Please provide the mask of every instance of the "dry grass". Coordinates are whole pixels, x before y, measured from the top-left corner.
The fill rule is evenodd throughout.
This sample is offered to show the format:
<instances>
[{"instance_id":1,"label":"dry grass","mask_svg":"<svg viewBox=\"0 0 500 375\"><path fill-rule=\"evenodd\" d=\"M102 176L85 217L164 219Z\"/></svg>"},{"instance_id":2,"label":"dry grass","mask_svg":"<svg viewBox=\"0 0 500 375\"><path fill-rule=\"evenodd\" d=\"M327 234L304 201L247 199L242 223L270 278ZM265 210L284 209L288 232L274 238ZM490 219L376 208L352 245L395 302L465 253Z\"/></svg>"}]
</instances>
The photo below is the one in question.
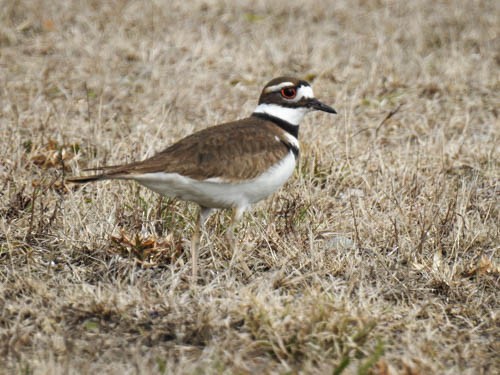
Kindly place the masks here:
<instances>
[{"instance_id":1,"label":"dry grass","mask_svg":"<svg viewBox=\"0 0 500 375\"><path fill-rule=\"evenodd\" d=\"M84 2L0 1L0 362L3 373L178 373L491 374L500 372L498 355L499 205L500 2L496 1L290 1L180 1L170 4L136 1ZM78 188L64 184L64 176L88 166L142 159L196 129L251 113L261 88L272 77L290 73L313 80L316 95L339 111L336 118L322 114L309 115L301 129L302 161L293 179L277 194L254 208L237 233L253 275L249 280L236 270L226 271L230 257L221 238L228 218L222 213L210 219L201 261L202 281L196 288L189 286L189 240L194 206L161 198L133 184L108 182Z\"/></svg>"}]
</instances>

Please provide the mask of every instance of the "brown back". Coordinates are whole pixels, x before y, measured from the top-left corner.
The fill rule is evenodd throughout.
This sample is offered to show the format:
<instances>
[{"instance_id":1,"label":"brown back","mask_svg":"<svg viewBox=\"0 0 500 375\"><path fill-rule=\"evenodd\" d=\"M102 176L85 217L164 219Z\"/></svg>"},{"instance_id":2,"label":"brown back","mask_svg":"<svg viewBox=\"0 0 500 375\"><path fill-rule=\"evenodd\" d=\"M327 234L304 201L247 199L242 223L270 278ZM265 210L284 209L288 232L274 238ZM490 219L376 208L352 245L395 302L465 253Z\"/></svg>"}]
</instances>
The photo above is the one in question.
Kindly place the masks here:
<instances>
[{"instance_id":1,"label":"brown back","mask_svg":"<svg viewBox=\"0 0 500 375\"><path fill-rule=\"evenodd\" d=\"M272 122L254 117L244 119L219 125L200 131L184 138L161 152L146 160L112 168L104 173L100 178L133 178L133 175L159 172L176 173L199 180L218 177L228 181L254 178L290 153L290 145L282 129Z\"/></svg>"}]
</instances>

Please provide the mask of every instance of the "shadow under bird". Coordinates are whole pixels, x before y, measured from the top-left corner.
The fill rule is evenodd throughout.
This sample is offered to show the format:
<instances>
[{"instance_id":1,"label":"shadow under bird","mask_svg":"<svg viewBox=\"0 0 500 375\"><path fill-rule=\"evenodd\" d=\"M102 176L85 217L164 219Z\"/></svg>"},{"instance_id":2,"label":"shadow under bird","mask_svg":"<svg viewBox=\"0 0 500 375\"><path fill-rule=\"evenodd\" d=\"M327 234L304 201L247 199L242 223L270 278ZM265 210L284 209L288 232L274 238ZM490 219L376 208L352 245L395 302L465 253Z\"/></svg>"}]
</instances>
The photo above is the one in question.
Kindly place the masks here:
<instances>
[{"instance_id":1,"label":"shadow under bird","mask_svg":"<svg viewBox=\"0 0 500 375\"><path fill-rule=\"evenodd\" d=\"M197 203L200 207L198 220L193 232L191 243L192 265L193 278L197 278L197 266L201 232L205 222L214 209L233 209L231 222L227 232L235 260L237 251L232 235L235 226L249 206L269 196L284 184L292 174L299 156L299 147L298 136L299 126L306 113L316 110L332 113L337 113L334 109L316 99L308 82L290 77L280 77L272 80L263 88L256 108L250 117L210 127L185 137L157 154L143 161L117 166L96 168L103 172L96 175L72 177L66 180L75 183L83 183L110 179L133 180L160 194ZM247 274L248 269L243 262Z\"/></svg>"}]
</instances>

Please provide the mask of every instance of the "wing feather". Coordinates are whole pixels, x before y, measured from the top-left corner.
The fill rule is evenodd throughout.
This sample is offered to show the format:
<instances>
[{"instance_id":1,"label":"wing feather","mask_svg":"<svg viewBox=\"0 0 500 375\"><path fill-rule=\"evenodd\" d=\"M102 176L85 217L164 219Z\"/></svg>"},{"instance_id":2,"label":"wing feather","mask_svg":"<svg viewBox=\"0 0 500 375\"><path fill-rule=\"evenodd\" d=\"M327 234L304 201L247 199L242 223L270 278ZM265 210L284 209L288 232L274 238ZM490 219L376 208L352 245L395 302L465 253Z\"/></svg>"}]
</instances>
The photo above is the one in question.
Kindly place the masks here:
<instances>
[{"instance_id":1,"label":"wing feather","mask_svg":"<svg viewBox=\"0 0 500 375\"><path fill-rule=\"evenodd\" d=\"M201 180L212 178L221 178L227 181L255 178L261 173L284 158L290 151L289 143L283 134L283 130L271 122L253 117L229 123L219 125L200 131L182 139L161 152L146 160L112 168L108 170L104 167L105 171L100 178L131 178L135 175L160 172L177 173L194 179Z\"/></svg>"}]
</instances>

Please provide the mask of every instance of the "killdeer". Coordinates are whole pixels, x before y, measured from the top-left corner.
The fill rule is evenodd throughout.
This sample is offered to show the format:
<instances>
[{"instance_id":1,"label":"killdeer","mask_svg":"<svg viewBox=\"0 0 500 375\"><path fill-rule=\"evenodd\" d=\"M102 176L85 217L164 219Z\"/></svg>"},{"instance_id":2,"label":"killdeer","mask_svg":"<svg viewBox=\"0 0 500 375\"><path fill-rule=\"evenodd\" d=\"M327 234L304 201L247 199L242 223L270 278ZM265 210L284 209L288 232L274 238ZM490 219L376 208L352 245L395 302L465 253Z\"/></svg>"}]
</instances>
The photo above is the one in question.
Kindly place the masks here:
<instances>
[{"instance_id":1,"label":"killdeer","mask_svg":"<svg viewBox=\"0 0 500 375\"><path fill-rule=\"evenodd\" d=\"M233 261L236 253L232 238L233 229L249 206L269 196L284 184L292 174L299 156L299 146L298 137L299 125L306 113L316 110L332 113L337 113L334 109L316 99L308 82L290 77L280 77L272 80L263 88L256 108L250 117L210 127L185 137L154 156L143 161L117 166L96 168L102 173L96 175L71 177L68 182L81 183L110 179L133 180L160 194L197 203L200 207L198 220L193 232L191 243L192 267L193 278L197 277L197 264L201 233L207 219L214 209L233 209L232 219L227 231L233 251Z\"/></svg>"}]
</instances>

